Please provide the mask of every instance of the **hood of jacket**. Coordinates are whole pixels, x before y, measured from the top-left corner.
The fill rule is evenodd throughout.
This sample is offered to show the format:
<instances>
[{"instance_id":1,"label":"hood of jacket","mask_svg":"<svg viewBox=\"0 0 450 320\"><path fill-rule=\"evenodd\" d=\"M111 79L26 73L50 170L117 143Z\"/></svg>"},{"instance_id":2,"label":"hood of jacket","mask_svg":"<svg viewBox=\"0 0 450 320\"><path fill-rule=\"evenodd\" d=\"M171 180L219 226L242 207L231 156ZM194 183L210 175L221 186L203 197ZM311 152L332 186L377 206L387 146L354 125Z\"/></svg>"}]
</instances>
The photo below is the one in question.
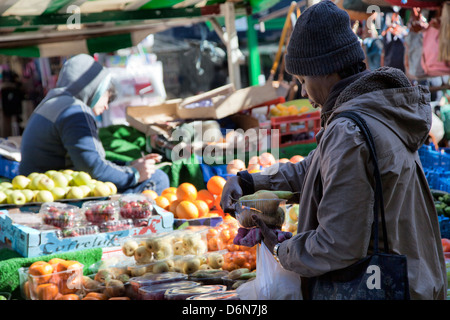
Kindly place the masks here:
<instances>
[{"instance_id":1,"label":"hood of jacket","mask_svg":"<svg viewBox=\"0 0 450 320\"><path fill-rule=\"evenodd\" d=\"M366 73L340 92L337 98L331 113L327 120L326 125L328 125L337 114L344 111L354 111L358 112L362 115L374 118L382 123L397 136L405 145L410 150L415 151L419 149L423 144L428 136L431 127L432 115L431 117L430 94L428 88L420 86L412 86L409 80L402 71L394 68L383 67L371 72Z\"/></svg>"},{"instance_id":2,"label":"hood of jacket","mask_svg":"<svg viewBox=\"0 0 450 320\"><path fill-rule=\"evenodd\" d=\"M44 100L43 102L57 96L66 95L72 96L76 99L81 101L87 105L90 106L96 92L102 82L108 74L108 70L104 68L101 64L95 61L94 58L86 54L79 54L67 60L64 64L59 74L58 80L55 88L51 90Z\"/></svg>"}]
</instances>

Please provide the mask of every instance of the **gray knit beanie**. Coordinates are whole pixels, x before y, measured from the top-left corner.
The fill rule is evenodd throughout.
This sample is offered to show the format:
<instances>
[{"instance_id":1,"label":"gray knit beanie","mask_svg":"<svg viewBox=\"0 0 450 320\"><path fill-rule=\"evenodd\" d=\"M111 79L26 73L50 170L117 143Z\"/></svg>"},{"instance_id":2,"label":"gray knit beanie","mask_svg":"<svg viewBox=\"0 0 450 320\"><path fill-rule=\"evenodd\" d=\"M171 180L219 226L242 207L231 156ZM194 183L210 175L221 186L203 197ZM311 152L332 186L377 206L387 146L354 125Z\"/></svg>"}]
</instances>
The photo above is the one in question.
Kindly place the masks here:
<instances>
[{"instance_id":1,"label":"gray knit beanie","mask_svg":"<svg viewBox=\"0 0 450 320\"><path fill-rule=\"evenodd\" d=\"M353 32L351 28L349 15L346 11L339 8L330 0L324 0L311 6L302 13L296 23L287 48L287 53L285 57L286 67L286 71L291 74L304 76L325 75L340 71L365 59L365 55L357 37Z\"/></svg>"}]
</instances>

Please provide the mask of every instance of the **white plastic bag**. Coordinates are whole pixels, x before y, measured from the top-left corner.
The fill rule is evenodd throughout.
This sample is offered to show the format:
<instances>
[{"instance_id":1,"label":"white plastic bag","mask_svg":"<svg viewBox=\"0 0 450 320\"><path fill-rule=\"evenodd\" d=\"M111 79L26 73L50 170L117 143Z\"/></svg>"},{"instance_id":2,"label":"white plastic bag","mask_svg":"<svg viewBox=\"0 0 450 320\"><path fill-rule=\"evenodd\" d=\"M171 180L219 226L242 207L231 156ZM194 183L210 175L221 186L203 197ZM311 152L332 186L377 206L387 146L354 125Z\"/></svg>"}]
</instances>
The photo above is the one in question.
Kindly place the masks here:
<instances>
[{"instance_id":1,"label":"white plastic bag","mask_svg":"<svg viewBox=\"0 0 450 320\"><path fill-rule=\"evenodd\" d=\"M241 300L302 300L301 283L300 277L297 273L283 269L281 265L274 257L263 242L257 248L256 274L256 278L239 286L236 290Z\"/></svg>"}]
</instances>

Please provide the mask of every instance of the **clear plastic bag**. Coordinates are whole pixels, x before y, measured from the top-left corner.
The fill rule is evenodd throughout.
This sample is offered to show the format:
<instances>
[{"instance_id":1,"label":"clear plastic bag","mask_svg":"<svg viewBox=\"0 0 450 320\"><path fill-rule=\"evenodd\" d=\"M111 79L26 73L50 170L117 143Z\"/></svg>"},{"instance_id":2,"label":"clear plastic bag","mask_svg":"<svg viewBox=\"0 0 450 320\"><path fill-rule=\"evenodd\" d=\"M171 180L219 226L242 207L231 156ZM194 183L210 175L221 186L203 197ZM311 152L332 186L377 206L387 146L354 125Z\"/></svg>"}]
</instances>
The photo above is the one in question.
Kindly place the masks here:
<instances>
[{"instance_id":1,"label":"clear plastic bag","mask_svg":"<svg viewBox=\"0 0 450 320\"><path fill-rule=\"evenodd\" d=\"M241 285L236 290L241 300L302 300L301 281L300 277L297 273L284 269L268 249L263 242L257 247L256 278Z\"/></svg>"}]
</instances>

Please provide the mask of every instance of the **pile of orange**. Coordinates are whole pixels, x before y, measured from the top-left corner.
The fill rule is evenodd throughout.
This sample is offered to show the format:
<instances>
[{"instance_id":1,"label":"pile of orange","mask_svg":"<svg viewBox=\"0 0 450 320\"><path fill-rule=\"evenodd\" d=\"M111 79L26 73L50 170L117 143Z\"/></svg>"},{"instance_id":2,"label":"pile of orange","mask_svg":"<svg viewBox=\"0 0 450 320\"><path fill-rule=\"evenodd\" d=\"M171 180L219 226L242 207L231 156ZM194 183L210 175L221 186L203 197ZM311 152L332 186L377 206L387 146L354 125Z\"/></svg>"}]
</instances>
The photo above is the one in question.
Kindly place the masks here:
<instances>
[{"instance_id":1,"label":"pile of orange","mask_svg":"<svg viewBox=\"0 0 450 320\"><path fill-rule=\"evenodd\" d=\"M182 219L192 219L216 216L224 216L224 213L220 206L220 202L222 191L226 181L222 176L213 176L208 180L206 189L197 190L197 189L192 183L186 182L182 183L177 187L170 187L162 191L161 195L159 195L153 191L147 190L142 193L153 199L158 206L173 213L175 218Z\"/></svg>"},{"instance_id":2,"label":"pile of orange","mask_svg":"<svg viewBox=\"0 0 450 320\"><path fill-rule=\"evenodd\" d=\"M241 268L247 268L250 270L256 269L256 246L250 248L245 246L235 245L233 241L238 231L239 225L236 219L228 215L224 218L224 222L212 228L208 229L207 237L208 251L228 250L224 255L224 262L222 269L229 271Z\"/></svg>"},{"instance_id":3,"label":"pile of orange","mask_svg":"<svg viewBox=\"0 0 450 320\"><path fill-rule=\"evenodd\" d=\"M47 261L37 261L31 264L28 270L28 279L23 286L24 293L27 299L40 300L79 300L80 298L79 294L81 289L81 281L83 273L83 265L77 261L71 260L67 260L56 258Z\"/></svg>"}]
</instances>

